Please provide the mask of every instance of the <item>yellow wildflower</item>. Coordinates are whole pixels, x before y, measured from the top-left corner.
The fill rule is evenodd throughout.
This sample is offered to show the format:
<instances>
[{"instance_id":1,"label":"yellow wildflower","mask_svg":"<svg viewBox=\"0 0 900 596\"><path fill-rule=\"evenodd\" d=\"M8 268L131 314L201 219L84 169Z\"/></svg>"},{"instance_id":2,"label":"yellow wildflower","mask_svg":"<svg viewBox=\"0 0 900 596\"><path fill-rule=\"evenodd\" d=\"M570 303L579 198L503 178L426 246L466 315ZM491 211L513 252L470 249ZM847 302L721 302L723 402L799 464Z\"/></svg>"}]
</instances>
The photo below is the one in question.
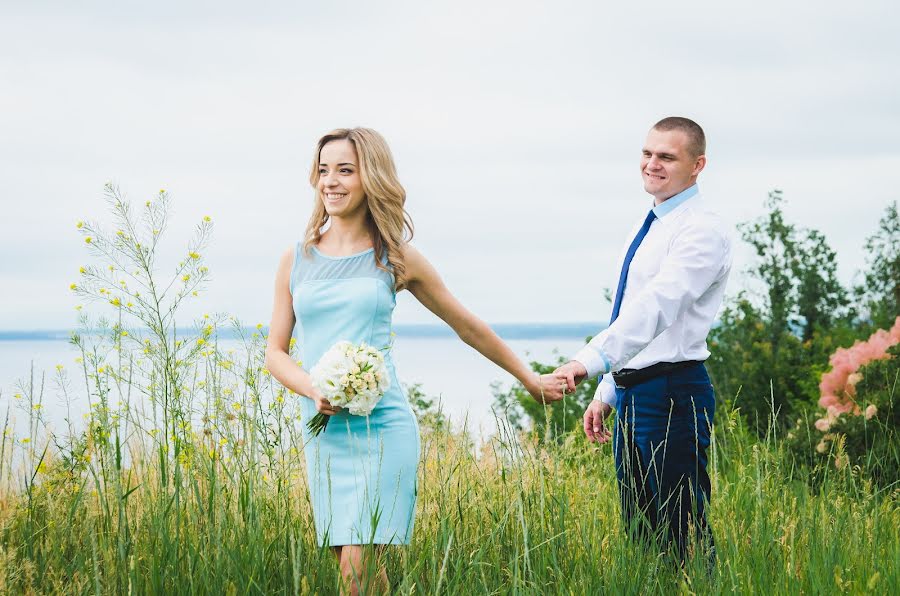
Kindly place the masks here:
<instances>
[{"instance_id":1,"label":"yellow wildflower","mask_svg":"<svg viewBox=\"0 0 900 596\"><path fill-rule=\"evenodd\" d=\"M200 254L196 252L192 251L190 252L189 253L189 257L193 259L198 259L200 258Z\"/></svg>"},{"instance_id":2,"label":"yellow wildflower","mask_svg":"<svg viewBox=\"0 0 900 596\"><path fill-rule=\"evenodd\" d=\"M181 278L183 282L187 282L190 280L190 276L189 274L185 274Z\"/></svg>"},{"instance_id":3,"label":"yellow wildflower","mask_svg":"<svg viewBox=\"0 0 900 596\"><path fill-rule=\"evenodd\" d=\"M100 375L101 374L105 373L106 370L105 367L101 366L97 369L97 371Z\"/></svg>"},{"instance_id":4,"label":"yellow wildflower","mask_svg":"<svg viewBox=\"0 0 900 596\"><path fill-rule=\"evenodd\" d=\"M207 215L203 217L203 221L206 222L211 222L211 217Z\"/></svg>"},{"instance_id":5,"label":"yellow wildflower","mask_svg":"<svg viewBox=\"0 0 900 596\"><path fill-rule=\"evenodd\" d=\"M24 444L26 444L30 443L30 438L26 438L28 437L24 438L23 438L21 442Z\"/></svg>"},{"instance_id":6,"label":"yellow wildflower","mask_svg":"<svg viewBox=\"0 0 900 596\"><path fill-rule=\"evenodd\" d=\"M83 274L86 273L86 268L83 266L82 265L79 269L79 273Z\"/></svg>"},{"instance_id":7,"label":"yellow wildflower","mask_svg":"<svg viewBox=\"0 0 900 596\"><path fill-rule=\"evenodd\" d=\"M64 368L63 364L57 364L56 366L56 370L59 372L61 372Z\"/></svg>"},{"instance_id":8,"label":"yellow wildflower","mask_svg":"<svg viewBox=\"0 0 900 596\"><path fill-rule=\"evenodd\" d=\"M73 291L77 289L77 285L74 283L73 282L70 286L70 291L71 289Z\"/></svg>"},{"instance_id":9,"label":"yellow wildflower","mask_svg":"<svg viewBox=\"0 0 900 596\"><path fill-rule=\"evenodd\" d=\"M83 221L78 221L76 224L76 228L79 229L80 229L83 227L84 223Z\"/></svg>"},{"instance_id":10,"label":"yellow wildflower","mask_svg":"<svg viewBox=\"0 0 900 596\"><path fill-rule=\"evenodd\" d=\"M198 338L196 343L197 343L198 346L202 346L207 342L202 338Z\"/></svg>"},{"instance_id":11,"label":"yellow wildflower","mask_svg":"<svg viewBox=\"0 0 900 596\"><path fill-rule=\"evenodd\" d=\"M124 330L121 332L121 336L126 337L124 336L128 336L128 332Z\"/></svg>"},{"instance_id":12,"label":"yellow wildflower","mask_svg":"<svg viewBox=\"0 0 900 596\"><path fill-rule=\"evenodd\" d=\"M89 244L92 242L92 238L89 236L87 237L85 237L85 242Z\"/></svg>"},{"instance_id":13,"label":"yellow wildflower","mask_svg":"<svg viewBox=\"0 0 900 596\"><path fill-rule=\"evenodd\" d=\"M145 206L149 208L151 205L151 200L150 202L149 200L145 202Z\"/></svg>"},{"instance_id":14,"label":"yellow wildflower","mask_svg":"<svg viewBox=\"0 0 900 596\"><path fill-rule=\"evenodd\" d=\"M223 437L222 437L219 442L219 445L222 446L226 445L228 442L227 438Z\"/></svg>"},{"instance_id":15,"label":"yellow wildflower","mask_svg":"<svg viewBox=\"0 0 900 596\"><path fill-rule=\"evenodd\" d=\"M119 306L121 306L121 302L119 298L117 297L116 297L111 300L110 299L110 304L111 304L118 307Z\"/></svg>"}]
</instances>

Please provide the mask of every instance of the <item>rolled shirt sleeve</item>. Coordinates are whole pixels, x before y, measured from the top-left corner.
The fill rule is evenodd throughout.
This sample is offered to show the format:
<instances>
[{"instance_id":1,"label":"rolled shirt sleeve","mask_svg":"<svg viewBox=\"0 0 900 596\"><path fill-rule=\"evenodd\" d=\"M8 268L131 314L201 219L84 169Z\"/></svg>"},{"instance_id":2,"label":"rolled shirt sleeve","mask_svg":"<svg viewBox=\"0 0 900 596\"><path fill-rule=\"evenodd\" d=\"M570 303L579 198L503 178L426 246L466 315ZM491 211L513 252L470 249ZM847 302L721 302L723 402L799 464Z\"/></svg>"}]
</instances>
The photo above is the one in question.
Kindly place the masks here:
<instances>
[{"instance_id":1,"label":"rolled shirt sleeve","mask_svg":"<svg viewBox=\"0 0 900 596\"><path fill-rule=\"evenodd\" d=\"M603 377L598 385L593 398L609 405L615 409L617 406L617 397L615 384L611 373L606 373Z\"/></svg>"}]
</instances>

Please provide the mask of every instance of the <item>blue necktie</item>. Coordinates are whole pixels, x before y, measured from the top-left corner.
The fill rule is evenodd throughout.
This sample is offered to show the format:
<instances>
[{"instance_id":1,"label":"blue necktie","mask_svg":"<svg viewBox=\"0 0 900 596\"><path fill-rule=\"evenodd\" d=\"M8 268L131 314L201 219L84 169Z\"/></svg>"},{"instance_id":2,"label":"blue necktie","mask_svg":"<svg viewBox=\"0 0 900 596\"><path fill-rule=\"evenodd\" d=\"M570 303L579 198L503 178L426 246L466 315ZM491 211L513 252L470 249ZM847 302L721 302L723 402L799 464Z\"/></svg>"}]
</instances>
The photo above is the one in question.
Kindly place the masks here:
<instances>
[{"instance_id":1,"label":"blue necktie","mask_svg":"<svg viewBox=\"0 0 900 596\"><path fill-rule=\"evenodd\" d=\"M655 212L651 209L631 244L626 254L622 267L618 283L610 321L610 326L616 320L619 314L630 265L633 258L639 246L646 235L652 223L656 218Z\"/></svg>"}]
</instances>

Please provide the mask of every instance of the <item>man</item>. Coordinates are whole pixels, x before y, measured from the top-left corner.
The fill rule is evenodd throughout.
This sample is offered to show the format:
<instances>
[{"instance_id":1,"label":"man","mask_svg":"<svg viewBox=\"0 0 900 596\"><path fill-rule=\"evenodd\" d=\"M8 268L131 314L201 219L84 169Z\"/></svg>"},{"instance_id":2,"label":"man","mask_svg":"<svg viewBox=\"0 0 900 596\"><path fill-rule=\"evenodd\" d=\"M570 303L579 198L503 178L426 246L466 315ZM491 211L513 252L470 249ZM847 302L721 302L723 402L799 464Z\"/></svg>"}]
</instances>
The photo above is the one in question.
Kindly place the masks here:
<instances>
[{"instance_id":1,"label":"man","mask_svg":"<svg viewBox=\"0 0 900 596\"><path fill-rule=\"evenodd\" d=\"M714 546L704 513L710 497L707 455L715 406L714 393L703 363L709 355L705 340L722 301L732 259L730 238L724 224L700 195L696 180L706 164L705 136L700 126L685 117L668 117L657 123L649 132L642 154L641 169L645 191L655 197L652 209L633 229L622 260L610 325L556 372L564 374L570 391L585 377L604 374L594 398L584 413L584 431L590 441L604 443L611 437L603 422L615 406L617 417L614 450L624 523L633 536L662 538L683 561L694 529L701 545L713 557Z\"/></svg>"}]
</instances>

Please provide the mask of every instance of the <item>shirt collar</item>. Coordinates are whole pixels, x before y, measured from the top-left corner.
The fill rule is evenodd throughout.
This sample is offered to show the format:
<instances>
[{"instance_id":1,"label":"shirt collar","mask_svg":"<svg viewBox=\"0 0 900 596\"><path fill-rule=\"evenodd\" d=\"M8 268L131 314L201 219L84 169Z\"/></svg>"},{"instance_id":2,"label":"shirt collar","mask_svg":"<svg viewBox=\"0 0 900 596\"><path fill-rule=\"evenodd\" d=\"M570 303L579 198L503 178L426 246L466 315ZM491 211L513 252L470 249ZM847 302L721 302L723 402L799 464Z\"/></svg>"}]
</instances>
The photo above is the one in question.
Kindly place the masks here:
<instances>
[{"instance_id":1,"label":"shirt collar","mask_svg":"<svg viewBox=\"0 0 900 596\"><path fill-rule=\"evenodd\" d=\"M653 210L657 218L661 218L671 212L680 205L692 197L698 194L699 190L698 186L696 183L679 193L664 201L658 205L654 206Z\"/></svg>"}]
</instances>

